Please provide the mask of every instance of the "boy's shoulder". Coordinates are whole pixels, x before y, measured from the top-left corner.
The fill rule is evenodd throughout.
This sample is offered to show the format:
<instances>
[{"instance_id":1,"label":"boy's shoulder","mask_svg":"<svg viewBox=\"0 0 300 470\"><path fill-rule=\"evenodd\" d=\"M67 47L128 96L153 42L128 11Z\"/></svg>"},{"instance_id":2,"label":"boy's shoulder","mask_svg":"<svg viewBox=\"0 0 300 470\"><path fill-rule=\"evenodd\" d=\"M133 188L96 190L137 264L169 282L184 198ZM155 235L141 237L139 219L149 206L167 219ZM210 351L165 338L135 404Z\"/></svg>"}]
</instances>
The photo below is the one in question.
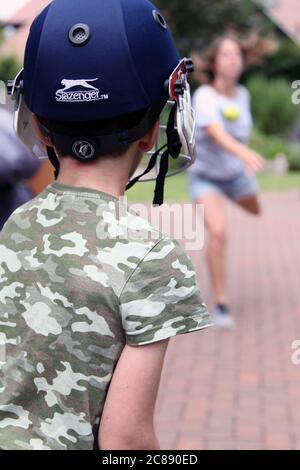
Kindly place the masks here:
<instances>
[{"instance_id":1,"label":"boy's shoulder","mask_svg":"<svg viewBox=\"0 0 300 470\"><path fill-rule=\"evenodd\" d=\"M115 201L103 198L96 199L88 193L75 197L71 194L57 194L48 188L31 200L16 210L9 219L0 235L0 245L4 245L12 253L17 253L18 258L25 252L30 256L32 267L42 269L42 264L49 262L49 255L52 261L71 270L84 273L88 270L89 276L96 279L100 271L105 273L108 282L118 296L133 273L144 266L156 276L158 267L168 270L171 264L175 262L180 258L182 263L186 264L185 252L180 243L150 223L146 216L142 215L132 208L121 198Z\"/></svg>"},{"instance_id":2,"label":"boy's shoulder","mask_svg":"<svg viewBox=\"0 0 300 470\"><path fill-rule=\"evenodd\" d=\"M128 282L134 274L142 277L145 270L153 276L158 277L164 275L164 270L168 271L171 264L177 261L179 257L185 256L185 252L181 245L178 241L167 234L161 231L151 224L147 218L143 217L129 207L123 216L111 218L108 229L103 223L99 225L97 234L98 240L98 258L103 266L109 266L109 270L114 269L115 273L122 270L123 280L115 290L119 296ZM99 237L99 230L103 230L104 240L107 233L114 236L103 242L101 237Z\"/></svg>"},{"instance_id":3,"label":"boy's shoulder","mask_svg":"<svg viewBox=\"0 0 300 470\"><path fill-rule=\"evenodd\" d=\"M149 214L140 213L129 205L126 198L117 198L113 200L100 196L95 197L89 193L59 193L52 190L51 184L39 194L15 210L8 220L4 228L4 232L20 229L25 232L36 231L42 234L49 233L53 234L57 233L63 236L65 232L79 233L88 235L90 243L94 243L99 247L103 245L113 246L114 241L119 248L121 244L134 248L141 244L150 249L160 242L168 243L173 240L166 233L156 228L149 220ZM147 209L148 205L142 206Z\"/></svg>"}]
</instances>

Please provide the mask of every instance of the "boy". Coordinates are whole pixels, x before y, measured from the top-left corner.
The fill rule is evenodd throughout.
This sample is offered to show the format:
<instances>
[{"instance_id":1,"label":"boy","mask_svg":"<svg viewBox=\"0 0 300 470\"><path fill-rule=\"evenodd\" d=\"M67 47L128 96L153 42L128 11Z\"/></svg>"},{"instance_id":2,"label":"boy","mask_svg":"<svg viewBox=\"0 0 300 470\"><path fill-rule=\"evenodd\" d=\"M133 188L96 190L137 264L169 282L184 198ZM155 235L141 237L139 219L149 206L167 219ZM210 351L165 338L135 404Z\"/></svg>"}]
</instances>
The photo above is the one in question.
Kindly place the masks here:
<instances>
[{"instance_id":1,"label":"boy","mask_svg":"<svg viewBox=\"0 0 300 470\"><path fill-rule=\"evenodd\" d=\"M150 2L143 0L54 0L33 23L26 48L23 81L16 82L15 87L24 98L18 95L20 134L30 126L21 119L26 107L30 110L37 135L47 149L59 179L32 201L15 212L0 235L0 292L1 342L5 345L6 357L1 369L0 428L0 447L6 449L159 449L153 426L154 410L166 348L170 337L210 326L210 318L197 286L194 269L179 243L156 230L120 202L128 182L135 173L144 154L153 148L159 131L159 116L168 98L165 83L180 60L165 20Z\"/></svg>"}]
</instances>

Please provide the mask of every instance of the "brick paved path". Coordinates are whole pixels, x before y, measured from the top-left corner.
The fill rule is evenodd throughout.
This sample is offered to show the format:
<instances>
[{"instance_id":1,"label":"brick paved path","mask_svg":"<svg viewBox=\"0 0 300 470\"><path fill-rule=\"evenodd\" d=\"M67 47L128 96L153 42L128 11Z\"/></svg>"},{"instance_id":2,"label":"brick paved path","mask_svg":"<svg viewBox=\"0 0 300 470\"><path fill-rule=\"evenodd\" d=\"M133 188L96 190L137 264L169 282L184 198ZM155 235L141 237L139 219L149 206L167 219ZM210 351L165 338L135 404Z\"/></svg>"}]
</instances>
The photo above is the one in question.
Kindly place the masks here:
<instances>
[{"instance_id":1,"label":"brick paved path","mask_svg":"<svg viewBox=\"0 0 300 470\"><path fill-rule=\"evenodd\" d=\"M292 350L291 345L294 340L300 340L300 192L294 191L285 193L268 193L263 195L264 215L257 220L228 204L228 218L230 225L230 246L228 260L229 288L232 309L235 315L237 325L234 331L221 331L211 329L180 336L171 340L164 368L156 411L156 429L163 449L300 449L300 366L293 365L291 361ZM206 300L210 305L207 273L203 253L190 253L199 275L199 281Z\"/></svg>"}]
</instances>

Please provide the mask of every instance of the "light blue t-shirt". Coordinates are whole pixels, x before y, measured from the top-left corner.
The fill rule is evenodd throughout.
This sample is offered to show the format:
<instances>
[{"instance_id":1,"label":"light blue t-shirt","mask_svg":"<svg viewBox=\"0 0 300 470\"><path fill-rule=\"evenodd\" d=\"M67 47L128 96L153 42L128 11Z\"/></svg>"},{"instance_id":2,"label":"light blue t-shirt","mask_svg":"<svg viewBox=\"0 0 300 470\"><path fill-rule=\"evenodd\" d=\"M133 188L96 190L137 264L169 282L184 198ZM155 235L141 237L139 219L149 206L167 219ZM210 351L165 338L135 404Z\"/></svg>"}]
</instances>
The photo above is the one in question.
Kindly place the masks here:
<instances>
[{"instance_id":1,"label":"light blue t-shirt","mask_svg":"<svg viewBox=\"0 0 300 470\"><path fill-rule=\"evenodd\" d=\"M226 131L237 140L243 143L247 143L253 126L253 121L251 111L250 96L248 91L243 85L238 85L236 96L232 98L219 94L211 85L203 85L197 89L193 96L192 102L196 113L196 140L197 156L195 164L188 171L211 178L221 180L228 180L235 177L243 171L245 167L243 162L238 158L231 154L211 140L206 133L206 128L213 123L218 123L222 124Z\"/></svg>"}]
</instances>

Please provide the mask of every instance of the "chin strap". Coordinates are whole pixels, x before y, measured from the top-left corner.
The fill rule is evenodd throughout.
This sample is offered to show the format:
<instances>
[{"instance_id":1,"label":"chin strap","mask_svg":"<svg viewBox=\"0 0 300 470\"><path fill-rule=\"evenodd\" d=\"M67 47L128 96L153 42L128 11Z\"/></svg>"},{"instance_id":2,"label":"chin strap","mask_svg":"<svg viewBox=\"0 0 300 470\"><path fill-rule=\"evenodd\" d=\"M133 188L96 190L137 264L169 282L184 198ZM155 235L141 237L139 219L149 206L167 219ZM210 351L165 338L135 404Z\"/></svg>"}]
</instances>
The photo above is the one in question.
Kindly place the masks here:
<instances>
[{"instance_id":1,"label":"chin strap","mask_svg":"<svg viewBox=\"0 0 300 470\"><path fill-rule=\"evenodd\" d=\"M51 147L47 147L47 152L49 160L53 166L55 171L54 172L54 176L55 180L58 178L60 169L60 164L56 154L53 148Z\"/></svg>"},{"instance_id":2,"label":"chin strap","mask_svg":"<svg viewBox=\"0 0 300 470\"><path fill-rule=\"evenodd\" d=\"M167 126L167 143L159 149L153 154L145 171L140 175L136 177L127 184L126 189L127 190L134 186L141 178L152 170L156 164L158 156L163 152L160 161L160 167L156 182L154 193L153 206L162 205L164 201L164 194L165 180L169 167L169 158L170 154L175 160L179 156L182 145L177 131L175 128L175 120L177 107L177 103L175 103L170 113Z\"/></svg>"}]
</instances>

